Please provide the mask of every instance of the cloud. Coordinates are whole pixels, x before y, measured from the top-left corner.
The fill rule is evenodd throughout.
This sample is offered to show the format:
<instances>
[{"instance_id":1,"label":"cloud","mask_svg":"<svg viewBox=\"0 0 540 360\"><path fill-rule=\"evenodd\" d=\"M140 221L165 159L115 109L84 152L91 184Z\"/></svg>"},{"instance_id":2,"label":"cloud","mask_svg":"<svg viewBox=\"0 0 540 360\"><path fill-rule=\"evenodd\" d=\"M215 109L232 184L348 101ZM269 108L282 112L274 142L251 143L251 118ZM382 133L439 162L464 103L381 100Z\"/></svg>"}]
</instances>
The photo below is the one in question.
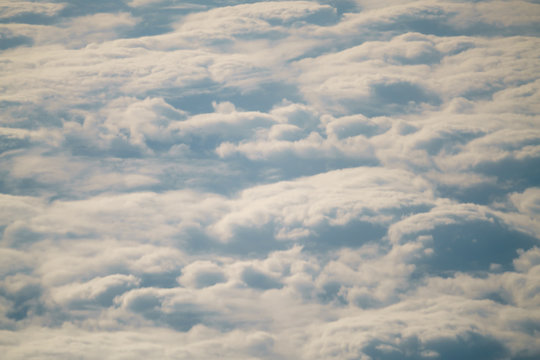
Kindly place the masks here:
<instances>
[{"instance_id":1,"label":"cloud","mask_svg":"<svg viewBox=\"0 0 540 360\"><path fill-rule=\"evenodd\" d=\"M255 270L250 268L246 268L242 274L242 278L246 285L253 288L263 290L280 288L283 286L279 282L264 274Z\"/></svg>"},{"instance_id":2,"label":"cloud","mask_svg":"<svg viewBox=\"0 0 540 360\"><path fill-rule=\"evenodd\" d=\"M521 1L250 1L203 1L195 4L168 0L135 0L56 3L7 1L0 8L0 260L0 350L6 359L77 357L227 359L368 359L539 358L539 261L540 135L537 125L539 84L538 3Z\"/></svg>"},{"instance_id":3,"label":"cloud","mask_svg":"<svg viewBox=\"0 0 540 360\"><path fill-rule=\"evenodd\" d=\"M223 238L231 238L233 229L238 226L252 226L259 227L273 220L279 228L277 236L284 238L309 235L311 228L323 223L331 225L343 225L354 219L385 223L392 217L391 213L384 213L385 210L431 205L430 192L421 179L415 179L412 174L404 172L365 167L339 170L300 179L255 187L244 191L238 200L234 201L229 212L212 227ZM339 189L332 187L337 182L349 184ZM406 183L402 182L403 177L410 180Z\"/></svg>"},{"instance_id":4,"label":"cloud","mask_svg":"<svg viewBox=\"0 0 540 360\"><path fill-rule=\"evenodd\" d=\"M209 215L213 212L220 213L220 208L226 206L220 198L214 195L209 196L207 201L200 202L199 194L188 192L180 192L173 194L163 194L157 202L153 193L138 193L98 197L86 200L72 201L60 201L52 203L46 210L27 222L25 226L29 231L61 237L80 236L90 236L107 232L114 238L125 239L147 237L152 229L153 235L145 239L152 241L172 241L172 236L185 228L200 227L210 220ZM155 227L155 220L161 223L160 227ZM132 221L139 223L138 227L133 227ZM14 237L12 241L23 241ZM66 216L71 220L66 222ZM11 231L8 226L7 233ZM100 228L95 228L98 223Z\"/></svg>"},{"instance_id":5,"label":"cloud","mask_svg":"<svg viewBox=\"0 0 540 360\"><path fill-rule=\"evenodd\" d=\"M145 6L151 5L155 3L159 3L163 1L161 0L133 0L128 3L130 7L134 7Z\"/></svg>"},{"instance_id":6,"label":"cloud","mask_svg":"<svg viewBox=\"0 0 540 360\"><path fill-rule=\"evenodd\" d=\"M65 7L65 4L59 3L50 3L44 2L40 3L21 1L9 0L3 4L0 9L0 19L6 19L19 17L23 15L34 14L48 16L54 16Z\"/></svg>"},{"instance_id":7,"label":"cloud","mask_svg":"<svg viewBox=\"0 0 540 360\"><path fill-rule=\"evenodd\" d=\"M521 193L515 193L509 196L512 202L518 209L521 213L530 214L532 217L540 212L539 199L540 201L540 189L536 188L530 188Z\"/></svg>"},{"instance_id":8,"label":"cloud","mask_svg":"<svg viewBox=\"0 0 540 360\"><path fill-rule=\"evenodd\" d=\"M215 36L219 34L243 34L249 29L258 26L257 33L267 30L272 26L272 22L276 22L276 25L281 24L289 24L296 21L306 20L310 16L317 14L331 15L335 11L331 6L323 5L308 1L292 1L282 2L278 1L274 2L258 2L251 4L246 4L216 8L203 13L190 15L181 24L180 29L185 32L192 33L196 31L202 33L197 36L204 39L207 36ZM202 18L207 23L202 27L194 27L196 23L201 21Z\"/></svg>"},{"instance_id":9,"label":"cloud","mask_svg":"<svg viewBox=\"0 0 540 360\"><path fill-rule=\"evenodd\" d=\"M78 307L86 306L86 303L90 304L95 303L102 306L111 306L114 298L123 292L138 285L138 279L131 275L110 275L102 278L96 277L84 284L72 284L55 288L51 296L54 302L65 306Z\"/></svg>"},{"instance_id":10,"label":"cloud","mask_svg":"<svg viewBox=\"0 0 540 360\"><path fill-rule=\"evenodd\" d=\"M179 282L185 286L200 288L205 287L212 286L216 284L226 282L226 277L222 269L217 265L209 261L196 261L183 268L182 275L179 279Z\"/></svg>"}]
</instances>

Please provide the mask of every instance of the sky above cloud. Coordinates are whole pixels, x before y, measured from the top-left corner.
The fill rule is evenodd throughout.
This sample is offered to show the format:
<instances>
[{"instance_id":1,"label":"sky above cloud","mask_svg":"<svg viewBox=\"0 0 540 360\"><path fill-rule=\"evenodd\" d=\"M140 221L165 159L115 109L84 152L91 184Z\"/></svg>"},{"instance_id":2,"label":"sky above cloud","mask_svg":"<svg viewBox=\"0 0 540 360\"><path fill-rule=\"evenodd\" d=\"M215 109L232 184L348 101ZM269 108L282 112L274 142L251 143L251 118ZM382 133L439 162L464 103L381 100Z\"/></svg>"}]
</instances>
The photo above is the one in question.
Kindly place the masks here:
<instances>
[{"instance_id":1,"label":"sky above cloud","mask_svg":"<svg viewBox=\"0 0 540 360\"><path fill-rule=\"evenodd\" d=\"M384 0L242 1L115 0L23 1L8 0L0 4L0 348L5 359L486 359L535 359L540 357L540 29L539 1Z\"/></svg>"}]
</instances>

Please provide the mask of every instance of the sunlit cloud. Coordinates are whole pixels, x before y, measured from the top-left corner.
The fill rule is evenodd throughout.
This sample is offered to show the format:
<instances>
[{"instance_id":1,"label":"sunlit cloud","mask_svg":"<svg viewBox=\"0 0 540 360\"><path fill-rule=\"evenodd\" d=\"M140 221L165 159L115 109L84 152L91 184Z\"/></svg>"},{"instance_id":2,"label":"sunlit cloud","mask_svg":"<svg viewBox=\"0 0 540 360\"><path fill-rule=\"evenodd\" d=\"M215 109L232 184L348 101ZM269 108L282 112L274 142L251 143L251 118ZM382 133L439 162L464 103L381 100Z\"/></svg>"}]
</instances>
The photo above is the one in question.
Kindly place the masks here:
<instances>
[{"instance_id":1,"label":"sunlit cloud","mask_svg":"<svg viewBox=\"0 0 540 360\"><path fill-rule=\"evenodd\" d=\"M533 1L249 1L120 0L116 1L4 1L0 8L0 351L6 359L130 358L203 359L531 359L540 357L540 291L540 131L539 4Z\"/></svg>"}]
</instances>

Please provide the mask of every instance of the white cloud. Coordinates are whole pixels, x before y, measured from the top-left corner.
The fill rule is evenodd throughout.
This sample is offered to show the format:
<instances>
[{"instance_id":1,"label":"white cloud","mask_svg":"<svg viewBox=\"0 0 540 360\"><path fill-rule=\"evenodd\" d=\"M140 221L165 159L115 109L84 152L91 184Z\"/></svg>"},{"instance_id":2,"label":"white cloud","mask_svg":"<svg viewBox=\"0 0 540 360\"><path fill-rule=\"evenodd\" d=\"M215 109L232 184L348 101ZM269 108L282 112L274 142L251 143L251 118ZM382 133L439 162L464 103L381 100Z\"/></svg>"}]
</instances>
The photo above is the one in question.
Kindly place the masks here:
<instances>
[{"instance_id":1,"label":"white cloud","mask_svg":"<svg viewBox=\"0 0 540 360\"><path fill-rule=\"evenodd\" d=\"M219 266L209 261L196 261L183 268L183 273L179 280L179 282L185 286L200 288L201 287L211 286L217 283L225 282L226 278L225 275Z\"/></svg>"},{"instance_id":2,"label":"white cloud","mask_svg":"<svg viewBox=\"0 0 540 360\"><path fill-rule=\"evenodd\" d=\"M224 359L463 358L538 358L539 257L538 116L538 4L520 1L310 1L202 2L194 4L169 0L132 0L128 2L71 5L10 1L1 6L0 102L3 110L0 124L0 350L6 359L87 357Z\"/></svg>"},{"instance_id":3,"label":"white cloud","mask_svg":"<svg viewBox=\"0 0 540 360\"><path fill-rule=\"evenodd\" d=\"M0 273L2 277L19 272L29 271L32 267L34 263L32 256L24 252L13 249L5 248L0 249L0 256L3 260L0 266Z\"/></svg>"},{"instance_id":4,"label":"white cloud","mask_svg":"<svg viewBox=\"0 0 540 360\"><path fill-rule=\"evenodd\" d=\"M232 237L234 229L239 226L260 227L268 223L275 223L281 237L286 238L296 234L298 229L307 230L312 233L311 229L323 223L331 225L343 225L355 219L384 224L392 218L392 210L421 205L428 206L432 204L430 189L423 180L405 171L363 167L328 172L324 174L255 187L244 191L237 200L233 201L229 212L218 221L211 229L219 236L225 239ZM339 188L334 187L336 183L342 184ZM308 235L302 232L302 236Z\"/></svg>"},{"instance_id":5,"label":"white cloud","mask_svg":"<svg viewBox=\"0 0 540 360\"><path fill-rule=\"evenodd\" d=\"M462 26L471 26L474 18L486 23L502 27L522 25L531 25L537 23L540 19L540 5L527 1L505 1L480 2L469 8L465 8L463 12L467 17L464 22L463 17L455 17L455 24Z\"/></svg>"},{"instance_id":6,"label":"white cloud","mask_svg":"<svg viewBox=\"0 0 540 360\"><path fill-rule=\"evenodd\" d=\"M96 277L85 283L78 283L66 285L59 287L53 288L51 292L51 297L54 302L62 306L75 306L73 307L83 306L87 303L91 304L94 302L101 303L102 307L110 305L109 300L111 304L114 297L129 289L138 285L139 280L132 275L126 275L116 274L103 277Z\"/></svg>"},{"instance_id":7,"label":"white cloud","mask_svg":"<svg viewBox=\"0 0 540 360\"><path fill-rule=\"evenodd\" d=\"M514 260L514 264L517 270L523 272L528 271L532 269L536 266L540 264L540 251L538 247L535 247L527 251L520 251L520 256Z\"/></svg>"},{"instance_id":8,"label":"white cloud","mask_svg":"<svg viewBox=\"0 0 540 360\"><path fill-rule=\"evenodd\" d=\"M13 222L27 219L28 217L38 213L43 209L44 203L43 199L23 196L14 196L5 194L1 194L0 197L2 205L0 211L1 225L7 225Z\"/></svg>"},{"instance_id":9,"label":"white cloud","mask_svg":"<svg viewBox=\"0 0 540 360\"><path fill-rule=\"evenodd\" d=\"M34 2L26 1L10 0L6 0L0 7L0 18L7 19L19 16L33 14L38 14L46 16L54 16L65 7L65 4L61 3Z\"/></svg>"},{"instance_id":10,"label":"white cloud","mask_svg":"<svg viewBox=\"0 0 540 360\"><path fill-rule=\"evenodd\" d=\"M33 272L39 278L42 285L48 289L46 298L51 306L61 301L91 300L103 293L111 286L124 286L128 289L139 284L147 286L157 285L160 281L152 281L154 275L174 274L171 280L174 284L174 276L185 263L186 255L174 247L158 246L125 241L121 242L110 239L79 239L78 243L72 243L65 241L56 243L46 242L34 246L27 250L28 257L33 260Z\"/></svg>"},{"instance_id":11,"label":"white cloud","mask_svg":"<svg viewBox=\"0 0 540 360\"><path fill-rule=\"evenodd\" d=\"M157 3L164 2L164 0L132 0L128 2L128 5L132 7L138 7L152 5Z\"/></svg>"},{"instance_id":12,"label":"white cloud","mask_svg":"<svg viewBox=\"0 0 540 360\"><path fill-rule=\"evenodd\" d=\"M190 15L180 23L180 29L185 32L200 32L206 35L198 36L203 38L207 35L214 34L225 34L242 33L250 29L254 26L258 26L257 33L267 30L270 26L268 22L274 20L282 22L286 22L302 20L309 16L319 12L330 13L334 11L332 7L315 3L310 1L271 1L267 2L261 2L216 8L208 11ZM206 23L200 27L201 22Z\"/></svg>"},{"instance_id":13,"label":"white cloud","mask_svg":"<svg viewBox=\"0 0 540 360\"><path fill-rule=\"evenodd\" d=\"M510 195L510 199L517 208L521 213L527 214L533 217L540 213L540 188L530 188L521 193L515 193Z\"/></svg>"},{"instance_id":14,"label":"white cloud","mask_svg":"<svg viewBox=\"0 0 540 360\"><path fill-rule=\"evenodd\" d=\"M460 222L477 221L490 221L494 216L488 208L472 204L459 204L442 201L437 206L433 208L428 212L415 214L392 224L388 232L390 240L395 243L400 242L406 235L415 234L431 230L438 226L455 224Z\"/></svg>"},{"instance_id":15,"label":"white cloud","mask_svg":"<svg viewBox=\"0 0 540 360\"><path fill-rule=\"evenodd\" d=\"M226 205L221 198L215 195L202 195L207 197L201 201L201 195L190 191L186 192L180 191L159 195L148 192L114 195L105 195L77 201L54 201L46 210L27 222L25 226L35 232L62 237L66 234L77 234L81 236L91 236L98 233L121 239L134 239L170 243L174 235L192 227L197 228L205 225L222 212ZM6 232L10 231L9 226Z\"/></svg>"}]
</instances>

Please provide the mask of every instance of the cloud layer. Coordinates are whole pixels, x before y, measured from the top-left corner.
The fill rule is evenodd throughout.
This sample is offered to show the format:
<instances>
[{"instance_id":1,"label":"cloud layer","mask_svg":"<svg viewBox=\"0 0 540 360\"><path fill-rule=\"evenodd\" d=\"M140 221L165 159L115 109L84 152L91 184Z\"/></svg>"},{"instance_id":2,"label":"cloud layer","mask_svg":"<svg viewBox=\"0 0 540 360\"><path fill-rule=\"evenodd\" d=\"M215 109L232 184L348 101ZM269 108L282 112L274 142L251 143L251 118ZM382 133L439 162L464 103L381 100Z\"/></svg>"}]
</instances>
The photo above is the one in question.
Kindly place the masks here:
<instances>
[{"instance_id":1,"label":"cloud layer","mask_svg":"<svg viewBox=\"0 0 540 360\"><path fill-rule=\"evenodd\" d=\"M539 38L540 5L533 1L216 1L134 0L130 1L8 2L0 6L0 348L5 359L149 359L532 359L540 357L540 237L540 99Z\"/></svg>"}]
</instances>

